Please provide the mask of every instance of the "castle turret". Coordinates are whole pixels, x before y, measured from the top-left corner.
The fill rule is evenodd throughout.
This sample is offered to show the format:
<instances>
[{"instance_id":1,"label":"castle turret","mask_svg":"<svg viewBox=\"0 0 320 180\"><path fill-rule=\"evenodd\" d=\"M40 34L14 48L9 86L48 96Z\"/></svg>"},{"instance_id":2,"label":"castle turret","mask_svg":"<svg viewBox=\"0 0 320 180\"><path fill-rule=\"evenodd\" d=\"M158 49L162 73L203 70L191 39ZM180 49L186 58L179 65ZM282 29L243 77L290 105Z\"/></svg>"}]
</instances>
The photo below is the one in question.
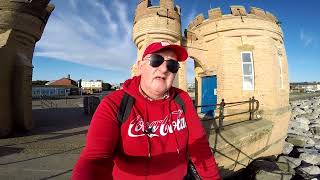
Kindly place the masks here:
<instances>
[{"instance_id":1,"label":"castle turret","mask_svg":"<svg viewBox=\"0 0 320 180\"><path fill-rule=\"evenodd\" d=\"M31 86L33 65L32 67L32 61L35 44L41 37L48 19L51 13L54 9L54 5L48 4L50 0L34 0L32 1L0 1L0 55L1 59L0 64L0 117L0 136L4 136L9 134L13 128L13 124L18 129L30 130L33 126L34 123L31 116L32 112Z\"/></svg>"},{"instance_id":2,"label":"castle turret","mask_svg":"<svg viewBox=\"0 0 320 180\"><path fill-rule=\"evenodd\" d=\"M230 6L230 14L223 14L219 8L209 10L207 19L201 14L197 16L191 21L185 34L187 39L186 45L189 56L195 60L196 94L196 105L205 105L209 93L205 95L201 93L206 91L213 92L213 90L208 89L208 82L203 80L208 77L216 78L215 89L214 91L218 100L211 104L221 102L223 98L225 102L237 102L247 100L253 97L259 100L260 103L258 115L265 120L270 120L273 127L269 134L264 137L265 145L254 145L255 148L260 150L268 146L270 147L264 152L264 156L280 153L287 133L288 121L290 116L289 105L289 95L288 66L284 43L284 36L279 22L274 15L259 8L252 7L249 12L242 6ZM237 106L226 108L224 112L226 116L242 112L248 109L247 105ZM247 114L224 118L226 123L248 119ZM217 157L217 159L225 168L230 167L235 168L234 164L225 160L220 160L224 157ZM245 161L245 157L239 157L239 160ZM242 149L246 154L250 155L250 149L246 152ZM211 141L214 143L214 136ZM239 166L235 169L243 167Z\"/></svg>"},{"instance_id":3,"label":"castle turret","mask_svg":"<svg viewBox=\"0 0 320 180\"><path fill-rule=\"evenodd\" d=\"M174 8L174 4L173 0L160 0L160 7L168 9L173 9Z\"/></svg>"},{"instance_id":4,"label":"castle turret","mask_svg":"<svg viewBox=\"0 0 320 180\"><path fill-rule=\"evenodd\" d=\"M149 0L140 0L139 3L136 8L136 15L138 11L139 12L143 12L143 10L150 6L151 6L151 1Z\"/></svg>"},{"instance_id":5,"label":"castle turret","mask_svg":"<svg viewBox=\"0 0 320 180\"><path fill-rule=\"evenodd\" d=\"M155 41L168 41L177 44L181 44L181 23L180 14L181 16L180 8L174 6L174 0L160 0L160 6L149 6L151 5L149 0L140 0L137 6L135 14L133 32L133 40L137 47L138 52L137 55L137 62L141 60L142 53L147 45ZM179 82L178 78L182 75L180 74L176 77L175 86L186 88L186 82ZM132 70L132 74L135 75L138 73L135 64ZM186 71L182 71L178 73L182 73ZM184 66L185 64L180 65Z\"/></svg>"}]
</instances>

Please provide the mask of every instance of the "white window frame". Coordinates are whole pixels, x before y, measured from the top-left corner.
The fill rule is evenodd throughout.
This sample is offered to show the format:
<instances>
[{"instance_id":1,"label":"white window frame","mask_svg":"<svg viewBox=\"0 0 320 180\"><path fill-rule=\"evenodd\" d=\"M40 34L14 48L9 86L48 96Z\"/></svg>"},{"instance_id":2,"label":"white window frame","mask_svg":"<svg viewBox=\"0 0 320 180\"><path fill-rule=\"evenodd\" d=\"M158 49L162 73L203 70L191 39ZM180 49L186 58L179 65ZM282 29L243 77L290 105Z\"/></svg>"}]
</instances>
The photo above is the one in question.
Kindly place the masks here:
<instances>
[{"instance_id":1,"label":"white window frame","mask_svg":"<svg viewBox=\"0 0 320 180\"><path fill-rule=\"evenodd\" d=\"M254 90L255 85L254 70L254 65L252 53L251 51L242 51L241 54L241 58L242 64L241 62L242 70L242 74L243 80L242 87L243 85L243 90ZM244 72L244 64L251 64L252 72L252 74L250 75L245 75ZM252 77L252 87L250 88L245 87L244 85L245 79L244 81L245 77ZM243 59L243 54L247 54L248 53L250 54L251 62L244 62Z\"/></svg>"},{"instance_id":2,"label":"white window frame","mask_svg":"<svg viewBox=\"0 0 320 180\"><path fill-rule=\"evenodd\" d=\"M280 89L283 89L284 88L283 84L284 86L283 79L283 70L281 57L278 53L278 62L280 73L279 71L280 74L280 78L279 76L280 79L280 83L279 81L280 85Z\"/></svg>"}]
</instances>

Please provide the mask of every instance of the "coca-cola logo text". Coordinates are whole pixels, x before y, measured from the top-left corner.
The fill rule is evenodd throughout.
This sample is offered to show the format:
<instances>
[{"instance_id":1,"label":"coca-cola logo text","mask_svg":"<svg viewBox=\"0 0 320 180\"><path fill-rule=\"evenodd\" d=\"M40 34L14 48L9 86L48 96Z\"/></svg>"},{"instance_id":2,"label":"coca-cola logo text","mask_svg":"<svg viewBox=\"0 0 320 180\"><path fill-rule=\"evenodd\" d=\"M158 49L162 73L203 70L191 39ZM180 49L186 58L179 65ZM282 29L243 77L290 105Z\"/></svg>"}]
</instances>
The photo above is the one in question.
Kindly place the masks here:
<instances>
[{"instance_id":1,"label":"coca-cola logo text","mask_svg":"<svg viewBox=\"0 0 320 180\"><path fill-rule=\"evenodd\" d=\"M186 122L184 117L181 117L182 113L182 109L177 111L173 111L162 120L156 120L149 122L144 123L143 119L140 115L135 118L130 122L128 130L128 136L132 137L136 137L148 135L150 137L161 136L165 136L174 132L175 131L179 131L186 128L187 126ZM152 130L148 134L144 133L146 129L150 129ZM172 119L172 117L174 117L177 119Z\"/></svg>"}]
</instances>

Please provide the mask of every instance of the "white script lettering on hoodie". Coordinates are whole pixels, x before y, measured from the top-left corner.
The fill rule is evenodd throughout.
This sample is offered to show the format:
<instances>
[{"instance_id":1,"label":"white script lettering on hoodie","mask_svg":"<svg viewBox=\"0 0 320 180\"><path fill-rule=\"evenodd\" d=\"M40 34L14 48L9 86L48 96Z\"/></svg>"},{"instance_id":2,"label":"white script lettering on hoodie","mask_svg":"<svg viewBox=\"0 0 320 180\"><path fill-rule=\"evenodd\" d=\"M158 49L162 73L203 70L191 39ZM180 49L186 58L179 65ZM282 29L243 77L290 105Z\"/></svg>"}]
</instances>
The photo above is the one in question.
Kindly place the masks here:
<instances>
[{"instance_id":1,"label":"white script lettering on hoodie","mask_svg":"<svg viewBox=\"0 0 320 180\"><path fill-rule=\"evenodd\" d=\"M186 128L187 126L186 122L184 117L181 117L182 113L182 109L177 111L173 111L162 120L157 120L149 122L144 123L143 119L140 115L133 119L130 123L128 130L128 136L131 137L138 137L147 135L150 137L161 136L165 136L169 133L173 133L173 131L179 131ZM148 129L151 128L151 132L146 134L144 129ZM176 119L171 119L171 121L170 122L170 118L172 118L172 115L176 115Z\"/></svg>"}]
</instances>

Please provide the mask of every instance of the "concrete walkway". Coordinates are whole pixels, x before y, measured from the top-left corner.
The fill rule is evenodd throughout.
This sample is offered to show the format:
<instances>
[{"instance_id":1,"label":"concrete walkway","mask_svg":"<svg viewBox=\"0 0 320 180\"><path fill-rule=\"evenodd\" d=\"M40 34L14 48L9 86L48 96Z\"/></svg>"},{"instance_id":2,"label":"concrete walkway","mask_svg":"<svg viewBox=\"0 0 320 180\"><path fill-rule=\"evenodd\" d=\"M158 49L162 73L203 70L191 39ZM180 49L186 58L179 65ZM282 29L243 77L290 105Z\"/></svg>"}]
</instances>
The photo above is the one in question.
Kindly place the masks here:
<instances>
[{"instance_id":1,"label":"concrete walkway","mask_svg":"<svg viewBox=\"0 0 320 180\"><path fill-rule=\"evenodd\" d=\"M17 179L21 180L46 179L69 179L74 165L85 143L85 137L91 117L83 113L83 109L78 107L74 108L42 109L33 109L33 117L36 124L33 131L26 133L17 133L5 139L0 139L0 179L6 180Z\"/></svg>"}]
</instances>

